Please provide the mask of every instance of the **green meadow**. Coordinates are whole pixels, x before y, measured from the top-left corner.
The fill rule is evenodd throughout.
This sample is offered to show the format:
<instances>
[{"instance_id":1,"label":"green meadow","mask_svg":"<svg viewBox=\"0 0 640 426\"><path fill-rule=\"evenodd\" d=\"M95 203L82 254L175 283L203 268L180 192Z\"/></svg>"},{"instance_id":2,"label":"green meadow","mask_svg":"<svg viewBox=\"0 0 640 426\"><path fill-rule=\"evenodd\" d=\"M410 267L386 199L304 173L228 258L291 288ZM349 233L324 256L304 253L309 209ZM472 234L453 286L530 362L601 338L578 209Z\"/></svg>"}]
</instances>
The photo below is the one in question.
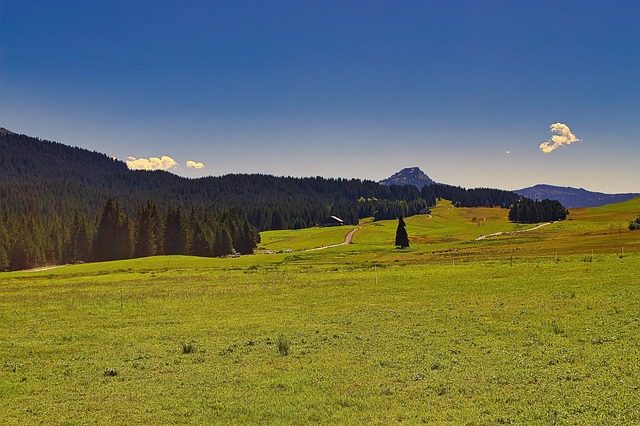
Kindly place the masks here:
<instances>
[{"instance_id":1,"label":"green meadow","mask_svg":"<svg viewBox=\"0 0 640 426\"><path fill-rule=\"evenodd\" d=\"M458 209L443 201L430 214L405 219L412 247L401 251L392 247L397 221L363 221L351 244L314 251L308 249L341 243L352 227L263 232L259 255L219 259L174 256L66 266L50 270L0 273L0 410L3 424L419 424L640 424L640 231L629 231L626 226L640 211L640 199L601 208L572 210L568 220L539 227L507 222L507 210L490 208ZM262 254L265 250L291 253Z\"/></svg>"}]
</instances>

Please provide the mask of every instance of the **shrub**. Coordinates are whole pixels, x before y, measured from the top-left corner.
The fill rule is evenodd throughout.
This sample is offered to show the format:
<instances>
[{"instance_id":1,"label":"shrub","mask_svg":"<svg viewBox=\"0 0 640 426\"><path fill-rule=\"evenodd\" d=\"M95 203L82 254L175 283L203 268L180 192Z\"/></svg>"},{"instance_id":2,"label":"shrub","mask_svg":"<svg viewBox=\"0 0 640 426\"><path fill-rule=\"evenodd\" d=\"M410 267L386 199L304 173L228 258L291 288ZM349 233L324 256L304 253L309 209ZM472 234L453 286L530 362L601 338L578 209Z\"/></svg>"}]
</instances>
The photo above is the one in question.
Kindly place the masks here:
<instances>
[{"instance_id":1,"label":"shrub","mask_svg":"<svg viewBox=\"0 0 640 426\"><path fill-rule=\"evenodd\" d=\"M285 336L281 335L278 338L277 342L277 346L278 352L280 355L285 356L289 355L291 343Z\"/></svg>"},{"instance_id":2,"label":"shrub","mask_svg":"<svg viewBox=\"0 0 640 426\"><path fill-rule=\"evenodd\" d=\"M195 347L196 346L191 343L183 343L182 346L182 352L183 354L187 354L194 353L196 349Z\"/></svg>"}]
</instances>

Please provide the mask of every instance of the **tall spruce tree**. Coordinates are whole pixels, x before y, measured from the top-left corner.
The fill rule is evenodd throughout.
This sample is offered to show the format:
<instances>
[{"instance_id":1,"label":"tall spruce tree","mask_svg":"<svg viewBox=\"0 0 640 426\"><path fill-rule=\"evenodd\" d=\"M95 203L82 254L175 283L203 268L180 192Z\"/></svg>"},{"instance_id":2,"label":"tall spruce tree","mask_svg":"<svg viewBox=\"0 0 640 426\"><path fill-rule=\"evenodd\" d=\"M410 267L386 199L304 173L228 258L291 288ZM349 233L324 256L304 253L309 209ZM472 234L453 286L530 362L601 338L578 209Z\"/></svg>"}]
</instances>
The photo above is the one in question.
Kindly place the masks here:
<instances>
[{"instance_id":1,"label":"tall spruce tree","mask_svg":"<svg viewBox=\"0 0 640 426\"><path fill-rule=\"evenodd\" d=\"M191 254L197 256L206 257L210 257L213 255L212 250L212 244L211 240L212 238L211 231L200 220L196 220L193 225L192 235L193 241L191 248Z\"/></svg>"},{"instance_id":2,"label":"tall spruce tree","mask_svg":"<svg viewBox=\"0 0 640 426\"><path fill-rule=\"evenodd\" d=\"M10 269L9 252L9 234L4 224L3 218L1 214L0 216L0 272Z\"/></svg>"},{"instance_id":3,"label":"tall spruce tree","mask_svg":"<svg viewBox=\"0 0 640 426\"><path fill-rule=\"evenodd\" d=\"M395 246L402 248L408 248L410 245L405 223L401 215L398 220L398 225L396 233L395 242Z\"/></svg>"},{"instance_id":4,"label":"tall spruce tree","mask_svg":"<svg viewBox=\"0 0 640 426\"><path fill-rule=\"evenodd\" d=\"M129 258L131 254L131 237L129 221L125 214L120 209L117 202L109 198L104 209L95 235L93 252L96 261L115 260Z\"/></svg>"},{"instance_id":5,"label":"tall spruce tree","mask_svg":"<svg viewBox=\"0 0 640 426\"><path fill-rule=\"evenodd\" d=\"M134 236L135 242L134 257L144 257L156 255L158 251L159 220L155 205L150 200L145 205L138 207L137 211Z\"/></svg>"},{"instance_id":6,"label":"tall spruce tree","mask_svg":"<svg viewBox=\"0 0 640 426\"><path fill-rule=\"evenodd\" d=\"M0 243L0 272L2 272L10 269L10 263L8 254L5 246L3 242L1 240Z\"/></svg>"},{"instance_id":7,"label":"tall spruce tree","mask_svg":"<svg viewBox=\"0 0 640 426\"><path fill-rule=\"evenodd\" d=\"M212 246L213 256L217 257L221 257L229 255L233 252L233 245L232 238L230 232L228 228L224 223L221 223L216 226L215 234L215 238Z\"/></svg>"},{"instance_id":8,"label":"tall spruce tree","mask_svg":"<svg viewBox=\"0 0 640 426\"><path fill-rule=\"evenodd\" d=\"M13 270L29 269L37 266L37 248L32 236L33 222L30 218L23 218L20 224L19 233L21 237L15 240L11 248L10 258L11 268Z\"/></svg>"},{"instance_id":9,"label":"tall spruce tree","mask_svg":"<svg viewBox=\"0 0 640 426\"><path fill-rule=\"evenodd\" d=\"M175 209L169 206L164 223L163 242L163 253L169 255L182 255L187 254L187 241L188 243L187 227L179 206Z\"/></svg>"}]
</instances>

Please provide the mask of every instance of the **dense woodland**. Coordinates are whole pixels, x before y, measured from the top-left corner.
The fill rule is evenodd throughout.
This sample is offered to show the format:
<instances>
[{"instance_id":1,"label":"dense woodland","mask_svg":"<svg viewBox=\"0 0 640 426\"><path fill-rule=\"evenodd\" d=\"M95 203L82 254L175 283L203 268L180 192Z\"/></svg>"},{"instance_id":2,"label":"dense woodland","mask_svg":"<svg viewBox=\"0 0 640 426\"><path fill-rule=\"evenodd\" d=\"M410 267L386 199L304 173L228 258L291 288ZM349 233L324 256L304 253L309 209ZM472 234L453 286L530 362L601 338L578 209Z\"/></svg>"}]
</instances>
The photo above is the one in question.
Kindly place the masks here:
<instances>
[{"instance_id":1,"label":"dense woodland","mask_svg":"<svg viewBox=\"0 0 640 426\"><path fill-rule=\"evenodd\" d=\"M545 199L541 201L536 201L526 198L521 198L518 202L511 207L508 217L510 221L521 223L532 223L556 221L565 219L568 213L567 209L558 201Z\"/></svg>"},{"instance_id":2,"label":"dense woodland","mask_svg":"<svg viewBox=\"0 0 640 426\"><path fill-rule=\"evenodd\" d=\"M431 204L435 204L435 199L443 199L452 201L455 207L496 207L509 208L515 204L521 197L513 192L498 189L482 188L467 189L460 187L441 184L433 184L422 188L421 197L426 200Z\"/></svg>"},{"instance_id":3,"label":"dense woodland","mask_svg":"<svg viewBox=\"0 0 640 426\"><path fill-rule=\"evenodd\" d=\"M0 270L28 268L41 265L93 260L102 260L162 254L191 254L205 256L221 256L234 252L251 253L259 240L258 231L305 228L321 225L331 214L342 218L346 224L357 224L360 218L372 217L376 220L393 219L424 213L439 199L452 200L457 207L498 206L509 208L520 199L515 193L491 189L467 189L439 184L430 185L419 190L414 186L382 185L372 181L356 179L298 178L251 174L238 174L189 180L164 171L132 171L122 162L99 153L9 132L0 131Z\"/></svg>"}]
</instances>

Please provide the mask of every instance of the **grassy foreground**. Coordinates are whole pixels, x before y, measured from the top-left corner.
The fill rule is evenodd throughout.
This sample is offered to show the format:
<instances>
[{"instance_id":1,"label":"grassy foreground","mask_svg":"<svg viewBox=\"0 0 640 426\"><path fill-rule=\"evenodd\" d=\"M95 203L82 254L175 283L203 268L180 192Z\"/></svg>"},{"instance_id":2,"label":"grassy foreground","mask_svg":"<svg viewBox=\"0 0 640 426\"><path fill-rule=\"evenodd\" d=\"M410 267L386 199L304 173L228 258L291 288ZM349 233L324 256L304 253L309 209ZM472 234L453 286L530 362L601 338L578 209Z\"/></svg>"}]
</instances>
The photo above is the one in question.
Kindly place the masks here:
<instances>
[{"instance_id":1,"label":"grassy foreground","mask_svg":"<svg viewBox=\"0 0 640 426\"><path fill-rule=\"evenodd\" d=\"M89 422L123 424L186 423L244 424L249 423L447 423L630 424L640 422L638 317L640 256L606 256L587 262L580 258L510 264L491 262L444 265L315 266L290 264L240 265L225 260L170 257L67 267L35 274L8 274L2 278L0 303L0 407L4 424L84 424Z\"/></svg>"},{"instance_id":2,"label":"grassy foreground","mask_svg":"<svg viewBox=\"0 0 640 426\"><path fill-rule=\"evenodd\" d=\"M412 247L402 251L391 248L396 222L364 222L351 245L310 252L302 250L341 242L349 229L317 229L268 233L263 236L264 249L294 252L223 259L163 257L69 266L41 272L0 273L0 411L3 424L384 424L388 423L497 424L640 424L640 355L640 235L621 227L640 210L639 199L613 206L572 211L571 220L520 233L532 226L509 223L501 209L456 209L442 201L430 215L406 219ZM477 240L480 235L505 233Z\"/></svg>"}]
</instances>

